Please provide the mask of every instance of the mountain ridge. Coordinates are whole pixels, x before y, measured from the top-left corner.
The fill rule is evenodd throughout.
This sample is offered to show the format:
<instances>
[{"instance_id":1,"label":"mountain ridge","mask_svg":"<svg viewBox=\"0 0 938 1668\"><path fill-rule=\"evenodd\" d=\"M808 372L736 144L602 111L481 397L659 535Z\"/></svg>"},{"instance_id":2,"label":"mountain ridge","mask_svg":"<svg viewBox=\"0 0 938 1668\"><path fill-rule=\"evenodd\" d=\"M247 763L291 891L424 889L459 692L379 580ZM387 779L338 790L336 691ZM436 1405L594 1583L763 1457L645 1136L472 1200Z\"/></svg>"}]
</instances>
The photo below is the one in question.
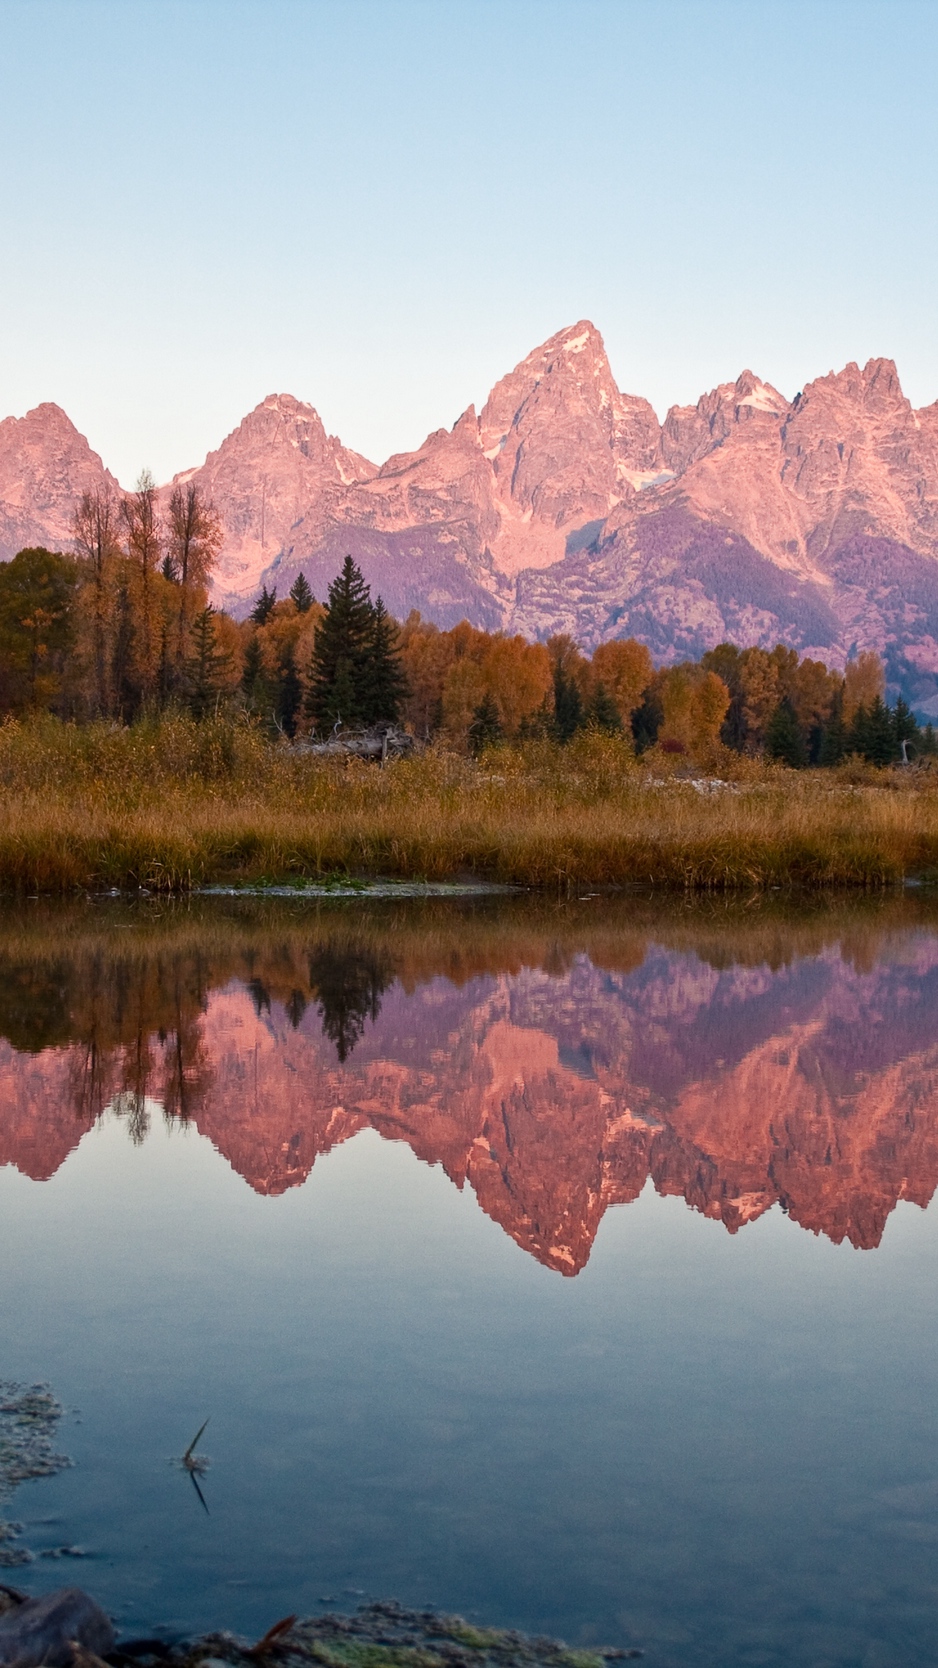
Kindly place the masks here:
<instances>
[{"instance_id":1,"label":"mountain ridge","mask_svg":"<svg viewBox=\"0 0 938 1668\"><path fill-rule=\"evenodd\" d=\"M567 630L590 649L609 637L636 635L664 662L699 654L723 639L772 647L778 640L838 667L863 648L883 655L891 688L910 695L919 710L938 716L938 402L914 411L891 359L871 359L813 379L791 401L749 368L686 406L672 406L661 424L647 400L619 390L596 326L583 319L551 336L496 383L479 413L470 405L451 428L434 430L418 448L375 465L328 434L315 408L288 394L267 395L199 466L179 473L174 481L196 480L220 511L226 535L215 580L215 601L244 614L263 583L285 591L302 571L319 597L348 553L395 615L415 609L445 628L461 619L538 638ZM0 557L29 541L67 545L69 502L90 484L117 484L58 407L46 406L0 424Z\"/></svg>"}]
</instances>

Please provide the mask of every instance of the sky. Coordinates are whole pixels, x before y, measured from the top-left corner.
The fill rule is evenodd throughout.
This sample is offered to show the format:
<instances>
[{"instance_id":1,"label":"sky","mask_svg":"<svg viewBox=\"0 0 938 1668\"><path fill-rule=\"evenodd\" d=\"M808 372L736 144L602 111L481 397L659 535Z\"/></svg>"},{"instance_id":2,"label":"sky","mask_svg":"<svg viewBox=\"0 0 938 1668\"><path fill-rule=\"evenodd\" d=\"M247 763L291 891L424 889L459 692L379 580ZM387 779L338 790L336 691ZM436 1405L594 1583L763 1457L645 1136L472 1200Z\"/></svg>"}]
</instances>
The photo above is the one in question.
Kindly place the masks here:
<instances>
[{"instance_id":1,"label":"sky","mask_svg":"<svg viewBox=\"0 0 938 1668\"><path fill-rule=\"evenodd\" d=\"M749 367L791 396L812 377L875 355L893 357L914 405L938 399L938 0L270 0L0 0L0 415L19 415L45 399L60 403L126 486L147 466L160 481L198 462L269 392L289 392L316 405L329 431L378 462L447 425L553 331L587 317L601 330L619 386L649 398L660 415Z\"/></svg>"}]
</instances>

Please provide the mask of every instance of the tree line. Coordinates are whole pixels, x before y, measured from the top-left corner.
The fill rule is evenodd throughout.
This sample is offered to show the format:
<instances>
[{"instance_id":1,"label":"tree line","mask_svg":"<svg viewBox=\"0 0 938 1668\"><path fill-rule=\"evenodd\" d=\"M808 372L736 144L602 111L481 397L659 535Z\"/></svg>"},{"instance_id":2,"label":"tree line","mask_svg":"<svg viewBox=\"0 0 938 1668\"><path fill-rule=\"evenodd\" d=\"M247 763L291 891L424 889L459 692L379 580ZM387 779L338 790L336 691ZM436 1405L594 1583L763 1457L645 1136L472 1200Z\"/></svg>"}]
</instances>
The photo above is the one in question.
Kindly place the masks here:
<instances>
[{"instance_id":1,"label":"tree line","mask_svg":"<svg viewBox=\"0 0 938 1668\"><path fill-rule=\"evenodd\" d=\"M444 631L413 613L401 625L389 615L349 556L320 604L301 573L283 599L265 586L246 621L237 621L209 603L209 585L222 541L221 521L194 482L176 484L163 504L149 475L142 475L134 492L118 496L103 488L84 494L75 513L72 553L27 548L0 568L0 713L48 711L66 719L131 721L143 714L184 707L197 719L222 709L242 709L271 732L289 737L400 722L419 737L478 752L499 742L543 738L564 744L586 728L624 735L640 754L655 749L700 760L720 746L800 767L833 765L854 754L876 765L938 753L933 727L921 728L903 700L887 706L880 657L864 651L842 673L780 644L771 651L720 644L697 660L656 669L646 646L634 639L605 642L586 656L570 636L556 634L543 643L461 624Z\"/></svg>"}]
</instances>

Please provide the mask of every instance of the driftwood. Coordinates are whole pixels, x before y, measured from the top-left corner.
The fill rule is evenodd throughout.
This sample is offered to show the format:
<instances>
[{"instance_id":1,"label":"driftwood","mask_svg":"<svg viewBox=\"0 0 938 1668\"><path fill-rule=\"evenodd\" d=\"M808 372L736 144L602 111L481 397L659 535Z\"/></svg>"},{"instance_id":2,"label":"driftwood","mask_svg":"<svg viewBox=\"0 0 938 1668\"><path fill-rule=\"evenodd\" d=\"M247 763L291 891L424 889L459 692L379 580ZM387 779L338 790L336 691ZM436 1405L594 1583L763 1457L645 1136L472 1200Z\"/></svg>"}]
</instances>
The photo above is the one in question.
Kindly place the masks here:
<instances>
[{"instance_id":1,"label":"driftwood","mask_svg":"<svg viewBox=\"0 0 938 1668\"><path fill-rule=\"evenodd\" d=\"M53 1668L67 1668L83 1653L102 1658L114 1649L115 1635L110 1620L98 1604L78 1588L66 1588L37 1599L29 1599L0 1615L0 1664L16 1664L18 1668L39 1668L39 1664Z\"/></svg>"},{"instance_id":2,"label":"driftwood","mask_svg":"<svg viewBox=\"0 0 938 1668\"><path fill-rule=\"evenodd\" d=\"M294 751L311 756L329 758L355 757L382 761L410 755L417 747L416 739L411 735L392 726L382 726L364 730L346 730L337 725L332 734L323 740L309 739L293 742Z\"/></svg>"}]
</instances>

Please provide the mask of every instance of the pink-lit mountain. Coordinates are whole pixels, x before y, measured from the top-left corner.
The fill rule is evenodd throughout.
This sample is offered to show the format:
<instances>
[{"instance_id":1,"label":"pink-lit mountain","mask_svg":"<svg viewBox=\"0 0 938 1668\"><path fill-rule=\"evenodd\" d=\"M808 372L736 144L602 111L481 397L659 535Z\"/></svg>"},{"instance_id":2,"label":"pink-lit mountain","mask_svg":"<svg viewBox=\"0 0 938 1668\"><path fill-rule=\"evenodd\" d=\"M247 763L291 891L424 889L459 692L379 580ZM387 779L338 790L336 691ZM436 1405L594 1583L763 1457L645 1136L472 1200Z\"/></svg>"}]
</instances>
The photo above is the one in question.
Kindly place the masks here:
<instances>
[{"instance_id":1,"label":"pink-lit mountain","mask_svg":"<svg viewBox=\"0 0 938 1668\"><path fill-rule=\"evenodd\" d=\"M445 626L467 617L478 625L523 631L534 638L569 630L589 647L609 637L636 634L663 660L697 654L723 639L771 645L780 639L835 664L866 646L885 655L892 683L938 708L938 404L913 411L890 360L875 360L820 377L790 400L749 371L659 421L647 401L617 389L599 333L585 320L553 336L496 384L480 414L470 407L451 428L434 431L417 451L394 456L378 468L328 435L314 409L285 394L267 397L200 467L183 473L203 485L222 515L227 535L216 582L217 600L243 612L264 582L284 592L302 570L320 597L348 552L399 617L414 608ZM103 464L54 405L0 425L0 557L28 542L66 544L72 503L83 486L106 477Z\"/></svg>"}]
</instances>

